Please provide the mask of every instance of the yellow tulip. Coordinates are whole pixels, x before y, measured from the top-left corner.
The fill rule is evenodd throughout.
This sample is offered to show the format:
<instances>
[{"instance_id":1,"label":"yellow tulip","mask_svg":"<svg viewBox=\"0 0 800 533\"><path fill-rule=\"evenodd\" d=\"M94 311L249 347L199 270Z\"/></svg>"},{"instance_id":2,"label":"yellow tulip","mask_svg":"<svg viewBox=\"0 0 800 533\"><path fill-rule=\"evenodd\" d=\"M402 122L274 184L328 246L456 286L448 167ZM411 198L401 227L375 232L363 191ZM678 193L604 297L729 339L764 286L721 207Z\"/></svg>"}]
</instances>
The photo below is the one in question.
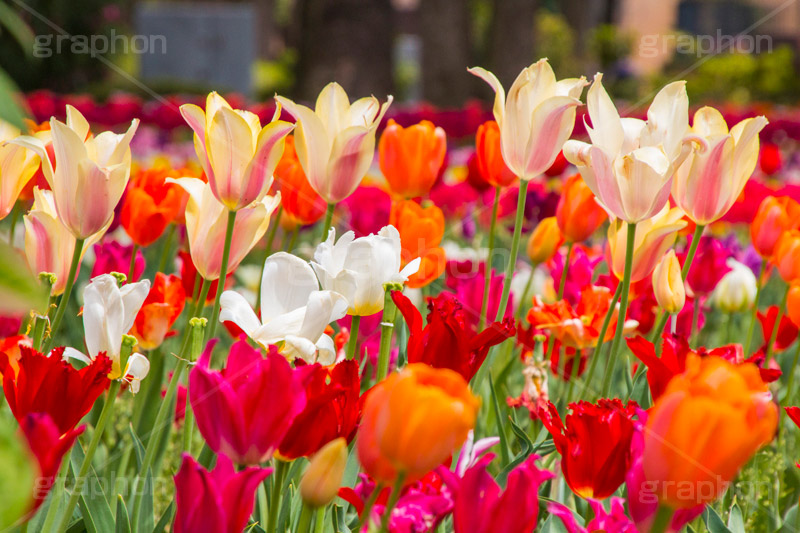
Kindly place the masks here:
<instances>
[{"instance_id":1,"label":"yellow tulip","mask_svg":"<svg viewBox=\"0 0 800 533\"><path fill-rule=\"evenodd\" d=\"M323 446L311 459L309 464L299 483L299 491L304 502L314 508L325 506L331 502L336 495L341 484L347 462L348 455L347 442L344 438L337 438Z\"/></svg>"},{"instance_id":2,"label":"yellow tulip","mask_svg":"<svg viewBox=\"0 0 800 533\"><path fill-rule=\"evenodd\" d=\"M20 130L7 122L0 121L0 220L6 217L12 210L22 190L37 170L39 163L39 159L35 153L22 146L5 142L20 136Z\"/></svg>"},{"instance_id":3,"label":"yellow tulip","mask_svg":"<svg viewBox=\"0 0 800 533\"><path fill-rule=\"evenodd\" d=\"M685 303L685 288L681 273L681 266L673 249L670 249L662 258L653 272L652 279L652 283L654 294L659 306L667 313L672 314L679 312L683 307Z\"/></svg>"}]
</instances>

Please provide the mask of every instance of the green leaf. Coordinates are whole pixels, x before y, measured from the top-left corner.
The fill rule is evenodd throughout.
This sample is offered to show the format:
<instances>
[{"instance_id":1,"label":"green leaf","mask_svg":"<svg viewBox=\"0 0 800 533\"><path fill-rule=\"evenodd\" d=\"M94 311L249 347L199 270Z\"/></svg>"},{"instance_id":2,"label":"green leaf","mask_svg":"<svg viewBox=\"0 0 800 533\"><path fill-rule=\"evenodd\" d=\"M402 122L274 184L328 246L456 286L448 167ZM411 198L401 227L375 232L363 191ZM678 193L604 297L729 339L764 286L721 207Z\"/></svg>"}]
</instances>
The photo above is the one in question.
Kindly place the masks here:
<instances>
[{"instance_id":1,"label":"green leaf","mask_svg":"<svg viewBox=\"0 0 800 533\"><path fill-rule=\"evenodd\" d=\"M145 452L144 446L141 441L137 436L132 425L129 423L129 432L132 438L132 443L136 455L137 465L138 468L141 468Z\"/></svg>"},{"instance_id":2,"label":"green leaf","mask_svg":"<svg viewBox=\"0 0 800 533\"><path fill-rule=\"evenodd\" d=\"M787 512L784 518L784 522L782 527L776 531L778 533L796 533L800 528L800 517L798 517L798 505L796 502Z\"/></svg>"},{"instance_id":3,"label":"green leaf","mask_svg":"<svg viewBox=\"0 0 800 533\"><path fill-rule=\"evenodd\" d=\"M33 57L32 53L35 40L34 34L30 27L20 15L4 2L0 2L0 24L14 37L27 56Z\"/></svg>"},{"instance_id":4,"label":"green leaf","mask_svg":"<svg viewBox=\"0 0 800 533\"><path fill-rule=\"evenodd\" d=\"M115 530L115 523L113 513L102 489L103 485L100 482L93 467L90 467L83 485L78 502L84 521L84 525L89 533L106 533ZM73 446L71 457L72 466L75 472L79 471L84 459L84 452L79 442Z\"/></svg>"},{"instance_id":5,"label":"green leaf","mask_svg":"<svg viewBox=\"0 0 800 533\"><path fill-rule=\"evenodd\" d=\"M706 506L706 507L702 515L703 520L710 533L732 533L725 524L717 512L712 506Z\"/></svg>"},{"instance_id":6,"label":"green leaf","mask_svg":"<svg viewBox=\"0 0 800 533\"><path fill-rule=\"evenodd\" d=\"M2 416L0 422L0 478L0 530L5 530L24 516L30 506L37 472L33 465L29 450L17 432L15 420L9 416Z\"/></svg>"},{"instance_id":7,"label":"green leaf","mask_svg":"<svg viewBox=\"0 0 800 533\"><path fill-rule=\"evenodd\" d=\"M46 311L49 303L49 296L44 286L39 282L38 278L31 273L24 257L20 252L4 243L0 243L0 314L9 314L26 313L32 309L42 314ZM3 93L2 73L0 70L0 119L6 118L3 114L3 107L7 104L6 100L9 96Z\"/></svg>"},{"instance_id":8,"label":"green leaf","mask_svg":"<svg viewBox=\"0 0 800 533\"><path fill-rule=\"evenodd\" d=\"M650 408L650 396L649 385L646 378L647 371L639 373L634 382L630 398L635 401L644 409Z\"/></svg>"},{"instance_id":9,"label":"green leaf","mask_svg":"<svg viewBox=\"0 0 800 533\"><path fill-rule=\"evenodd\" d=\"M500 447L502 464L505 465L509 463L510 458L510 454L502 416L499 404L497 398L492 375L490 371L488 382L489 381L490 390L496 423L496 431L500 440Z\"/></svg>"},{"instance_id":10,"label":"green leaf","mask_svg":"<svg viewBox=\"0 0 800 533\"><path fill-rule=\"evenodd\" d=\"M153 533L163 533L166 529L172 522L175 511L175 501L173 500L168 507L167 507L153 530Z\"/></svg>"},{"instance_id":11,"label":"green leaf","mask_svg":"<svg viewBox=\"0 0 800 533\"><path fill-rule=\"evenodd\" d=\"M503 469L498 475L496 479L499 484L504 488L508 474L517 466L523 462L527 457L533 453L534 448L530 439L524 430L520 426L509 420L513 431L517 438L520 442L522 449L518 455L507 465Z\"/></svg>"},{"instance_id":12,"label":"green leaf","mask_svg":"<svg viewBox=\"0 0 800 533\"><path fill-rule=\"evenodd\" d=\"M116 518L116 533L131 533L131 528L127 508L121 495L118 495L117 499Z\"/></svg>"},{"instance_id":13,"label":"green leaf","mask_svg":"<svg viewBox=\"0 0 800 533\"><path fill-rule=\"evenodd\" d=\"M744 522L741 509L735 501L734 502L730 509L727 527L732 533L745 533Z\"/></svg>"},{"instance_id":14,"label":"green leaf","mask_svg":"<svg viewBox=\"0 0 800 533\"><path fill-rule=\"evenodd\" d=\"M143 488L144 492L142 496L142 503L140 511L138 527L140 532L151 532L154 528L154 516L153 493L153 478L152 469L148 469L144 482Z\"/></svg>"}]
</instances>

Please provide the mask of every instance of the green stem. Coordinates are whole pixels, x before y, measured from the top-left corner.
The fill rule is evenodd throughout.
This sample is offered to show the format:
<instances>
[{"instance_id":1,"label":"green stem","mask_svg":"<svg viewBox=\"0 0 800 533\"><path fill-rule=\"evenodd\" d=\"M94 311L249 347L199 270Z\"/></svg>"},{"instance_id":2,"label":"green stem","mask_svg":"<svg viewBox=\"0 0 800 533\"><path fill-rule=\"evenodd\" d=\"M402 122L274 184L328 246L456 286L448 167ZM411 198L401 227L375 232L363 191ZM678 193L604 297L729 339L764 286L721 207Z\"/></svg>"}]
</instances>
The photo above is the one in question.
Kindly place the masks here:
<instances>
[{"instance_id":1,"label":"green stem","mask_svg":"<svg viewBox=\"0 0 800 533\"><path fill-rule=\"evenodd\" d=\"M777 338L780 323L783 317L788 297L788 287L787 287L782 298L775 321L765 352L765 366L769 364L772 354L774 344Z\"/></svg>"},{"instance_id":2,"label":"green stem","mask_svg":"<svg viewBox=\"0 0 800 533\"><path fill-rule=\"evenodd\" d=\"M350 335L347 346L346 351L346 355L347 359L354 359L357 350L358 342L358 337L360 325L361 315L353 315L351 318L351 324Z\"/></svg>"},{"instance_id":3,"label":"green stem","mask_svg":"<svg viewBox=\"0 0 800 533\"><path fill-rule=\"evenodd\" d=\"M529 293L531 288L537 265L532 263L531 267L530 274L516 310L515 311L515 319L518 320L520 319Z\"/></svg>"},{"instance_id":4,"label":"green stem","mask_svg":"<svg viewBox=\"0 0 800 533\"><path fill-rule=\"evenodd\" d=\"M653 524L650 530L650 533L665 533L669 528L675 510L664 505L659 505Z\"/></svg>"},{"instance_id":5,"label":"green stem","mask_svg":"<svg viewBox=\"0 0 800 533\"><path fill-rule=\"evenodd\" d=\"M188 365L192 365L197 359L203 348L202 341L204 338L204 330L207 325L205 319L194 318L190 322L193 332L195 327L199 327L202 333L191 335L192 343ZM191 447L194 422L192 409L188 394L186 394L184 410L183 445L183 451L191 453Z\"/></svg>"},{"instance_id":6,"label":"green stem","mask_svg":"<svg viewBox=\"0 0 800 533\"><path fill-rule=\"evenodd\" d=\"M132 283L135 281L134 279L136 260L137 253L139 249L139 245L134 243L131 253L131 258L130 260L127 281L128 283Z\"/></svg>"},{"instance_id":7,"label":"green stem","mask_svg":"<svg viewBox=\"0 0 800 533\"><path fill-rule=\"evenodd\" d=\"M290 253L291 253L295 246L298 237L299 231L299 225L296 225L292 231L288 245L286 251Z\"/></svg>"},{"instance_id":8,"label":"green stem","mask_svg":"<svg viewBox=\"0 0 800 533\"><path fill-rule=\"evenodd\" d=\"M783 403L785 405L792 405L793 401L793 397L794 379L797 366L800 361L800 341L799 341L796 348L792 364L790 368L789 373L787 384L787 391Z\"/></svg>"},{"instance_id":9,"label":"green stem","mask_svg":"<svg viewBox=\"0 0 800 533\"><path fill-rule=\"evenodd\" d=\"M61 502L65 488L66 479L70 468L70 462L68 457L63 461L59 471L55 486L51 492L50 497L50 502L41 531L52 531L55 521L58 516Z\"/></svg>"},{"instance_id":10,"label":"green stem","mask_svg":"<svg viewBox=\"0 0 800 533\"><path fill-rule=\"evenodd\" d=\"M70 296L72 291L84 244L84 239L78 239L75 243L71 264L65 286L64 292L58 305L51 329L50 336L45 346L44 353L48 353L52 347L55 339L59 331L65 313L69 303Z\"/></svg>"},{"instance_id":11,"label":"green stem","mask_svg":"<svg viewBox=\"0 0 800 533\"><path fill-rule=\"evenodd\" d=\"M520 183L514 231L509 260L506 268L501 299L495 319L495 321L501 321L505 314L510 292L511 283L516 264L519 247L520 238L523 222L528 183L528 180L521 180Z\"/></svg>"},{"instance_id":12,"label":"green stem","mask_svg":"<svg viewBox=\"0 0 800 533\"><path fill-rule=\"evenodd\" d=\"M172 241L176 231L176 224L171 223L167 231L163 244L157 272L167 273L165 271L168 260L171 254Z\"/></svg>"},{"instance_id":13,"label":"green stem","mask_svg":"<svg viewBox=\"0 0 800 533\"><path fill-rule=\"evenodd\" d=\"M369 497L362 511L358 526L357 531L362 531L365 525L367 530L370 530L371 516L371 512L380 494L383 490L384 486L382 482L378 482Z\"/></svg>"},{"instance_id":14,"label":"green stem","mask_svg":"<svg viewBox=\"0 0 800 533\"><path fill-rule=\"evenodd\" d=\"M601 392L601 397L607 397L619 349L624 333L624 327L628 306L630 283L635 241L636 223L627 224L627 239L624 274L623 277L620 307L617 319L617 325L614 338L612 342L611 349L606 365Z\"/></svg>"},{"instance_id":15,"label":"green stem","mask_svg":"<svg viewBox=\"0 0 800 533\"><path fill-rule=\"evenodd\" d=\"M16 202L12 208L11 215L8 244L13 247L14 243L15 231L19 216L21 210L19 202Z\"/></svg>"},{"instance_id":16,"label":"green stem","mask_svg":"<svg viewBox=\"0 0 800 533\"><path fill-rule=\"evenodd\" d=\"M757 282L757 289L751 313L749 325L746 338L743 347L745 356L750 353L750 348L757 318L758 307L762 290L763 280L767 266L767 262L763 260L762 261Z\"/></svg>"},{"instance_id":17,"label":"green stem","mask_svg":"<svg viewBox=\"0 0 800 533\"><path fill-rule=\"evenodd\" d=\"M274 533L276 529L277 521L280 511L280 506L285 478L288 471L289 463L275 459L275 466L273 478L273 484L269 507L269 516L265 531L267 533Z\"/></svg>"},{"instance_id":18,"label":"green stem","mask_svg":"<svg viewBox=\"0 0 800 533\"><path fill-rule=\"evenodd\" d=\"M492 273L492 264L495 236L498 209L501 191L499 186L495 188L495 196L492 210L490 228L488 238L488 253L485 265L485 272L484 289L478 328L480 332L486 322L486 316L488 311L489 295Z\"/></svg>"},{"instance_id":19,"label":"green stem","mask_svg":"<svg viewBox=\"0 0 800 533\"><path fill-rule=\"evenodd\" d=\"M405 481L406 475L404 472L399 472L393 488L383 512L380 533L388 533L388 527L391 514L398 501Z\"/></svg>"},{"instance_id":20,"label":"green stem","mask_svg":"<svg viewBox=\"0 0 800 533\"><path fill-rule=\"evenodd\" d=\"M107 397L88 447L86 450L82 464L75 479L75 485L69 499L56 531L62 532L66 530L72 518L72 514L83 489L83 484L91 466L92 460L114 408L115 402L120 389L120 382L116 380L111 383L108 392Z\"/></svg>"},{"instance_id":21,"label":"green stem","mask_svg":"<svg viewBox=\"0 0 800 533\"><path fill-rule=\"evenodd\" d=\"M208 338L214 338L220 310L220 301L221 295L224 289L227 273L234 227L237 211L229 211L227 220L226 233L223 251L219 280L211 317L208 330Z\"/></svg>"},{"instance_id":22,"label":"green stem","mask_svg":"<svg viewBox=\"0 0 800 533\"><path fill-rule=\"evenodd\" d=\"M388 284L385 288L384 303L384 308L382 316L380 345L378 358L376 382L383 380L388 374L391 343L394 327L394 323L396 315L396 307L391 297L391 292L398 288Z\"/></svg>"},{"instance_id":23,"label":"green stem","mask_svg":"<svg viewBox=\"0 0 800 533\"><path fill-rule=\"evenodd\" d=\"M321 507L316 510L316 513L314 527L314 533L323 533L324 529L324 521L326 509L325 507Z\"/></svg>"},{"instance_id":24,"label":"green stem","mask_svg":"<svg viewBox=\"0 0 800 533\"><path fill-rule=\"evenodd\" d=\"M327 237L332 224L332 220L335 206L336 205L330 202L327 206L323 227L322 232L321 241L326 241Z\"/></svg>"},{"instance_id":25,"label":"green stem","mask_svg":"<svg viewBox=\"0 0 800 533\"><path fill-rule=\"evenodd\" d=\"M694 301L692 317L692 322L690 327L690 331L689 338L691 344L696 344L696 340L699 333L699 315L701 307L700 302L700 298L696 297Z\"/></svg>"},{"instance_id":26,"label":"green stem","mask_svg":"<svg viewBox=\"0 0 800 533\"><path fill-rule=\"evenodd\" d=\"M583 400L586 397L586 393L591 383L595 373L598 362L600 360L605 337L610 324L611 319L616 309L616 305L622 292L622 284L618 283L614 294L609 305L609 308L603 322L596 345L591 357L591 362L580 396Z\"/></svg>"},{"instance_id":27,"label":"green stem","mask_svg":"<svg viewBox=\"0 0 800 533\"><path fill-rule=\"evenodd\" d=\"M311 533L312 529L312 517L314 512L307 504L303 503L301 512L296 529L297 533Z\"/></svg>"}]
</instances>

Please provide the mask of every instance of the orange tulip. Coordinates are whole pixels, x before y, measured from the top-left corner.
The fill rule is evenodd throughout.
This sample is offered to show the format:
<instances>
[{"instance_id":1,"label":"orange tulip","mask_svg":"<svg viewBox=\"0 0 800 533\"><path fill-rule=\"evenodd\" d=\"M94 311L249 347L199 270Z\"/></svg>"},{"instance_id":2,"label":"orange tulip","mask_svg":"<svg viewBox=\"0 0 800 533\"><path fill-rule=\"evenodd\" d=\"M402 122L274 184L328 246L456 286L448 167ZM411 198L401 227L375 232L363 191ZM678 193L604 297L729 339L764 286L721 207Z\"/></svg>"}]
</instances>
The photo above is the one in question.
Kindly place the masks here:
<instances>
[{"instance_id":1,"label":"orange tulip","mask_svg":"<svg viewBox=\"0 0 800 533\"><path fill-rule=\"evenodd\" d=\"M439 277L445 269L446 258L443 249L439 246L443 238L445 225L444 216L442 210L431 203L424 208L413 200L404 200L393 203L389 223L395 227L400 235L402 249L401 262L403 267L418 256L422 259L419 270L408 278L407 286L413 288L419 288L427 285Z\"/></svg>"},{"instance_id":2,"label":"orange tulip","mask_svg":"<svg viewBox=\"0 0 800 533\"><path fill-rule=\"evenodd\" d=\"M327 205L323 198L313 189L304 172L295 148L294 136L287 136L283 154L275 170L274 176L281 194L281 204L283 208L283 221L290 230L299 225L315 224L324 215Z\"/></svg>"},{"instance_id":3,"label":"orange tulip","mask_svg":"<svg viewBox=\"0 0 800 533\"><path fill-rule=\"evenodd\" d=\"M448 369L435 369L422 363L407 365L401 372L392 374L369 391L365 397L357 443L358 458L365 472L379 482L392 483L402 471L405 475L405 482L409 483L419 479L446 460L466 439L470 430L474 427L481 400L472 394L466 381L457 373Z\"/></svg>"},{"instance_id":4,"label":"orange tulip","mask_svg":"<svg viewBox=\"0 0 800 533\"><path fill-rule=\"evenodd\" d=\"M774 254L772 260L782 278L788 283L800 279L800 230L792 229L782 233L775 245Z\"/></svg>"},{"instance_id":5,"label":"orange tulip","mask_svg":"<svg viewBox=\"0 0 800 533\"><path fill-rule=\"evenodd\" d=\"M800 224L800 204L789 197L780 197L768 196L761 203L750 227L750 233L753 246L762 257L769 258L773 255L776 244L783 232L790 229L797 229Z\"/></svg>"},{"instance_id":6,"label":"orange tulip","mask_svg":"<svg viewBox=\"0 0 800 533\"><path fill-rule=\"evenodd\" d=\"M676 509L688 508L712 502L725 490L740 468L765 444L772 440L777 427L778 411L771 399L768 387L761 379L758 367L750 363L735 365L720 357L700 358L690 353L684 372L672 378L663 395L658 398L649 412L644 438L643 464L645 476L661 503Z\"/></svg>"},{"instance_id":7,"label":"orange tulip","mask_svg":"<svg viewBox=\"0 0 800 533\"><path fill-rule=\"evenodd\" d=\"M527 252L529 257L533 264L538 264L546 262L550 260L564 241L564 237L559 228L556 217L548 217L541 220L529 237L527 247Z\"/></svg>"},{"instance_id":8,"label":"orange tulip","mask_svg":"<svg viewBox=\"0 0 800 533\"><path fill-rule=\"evenodd\" d=\"M144 247L148 246L157 240L162 234L168 225L177 218L188 196L180 186L173 183L166 183L166 177L178 178L185 174L167 167L158 167L139 171L132 179L121 209L120 222L135 244Z\"/></svg>"},{"instance_id":9,"label":"orange tulip","mask_svg":"<svg viewBox=\"0 0 800 533\"><path fill-rule=\"evenodd\" d=\"M419 197L428 193L434 184L444 160L446 149L446 140L444 130L424 120L417 124L404 128L390 119L379 141L379 162L380 168L391 190L395 195L408 198Z\"/></svg>"},{"instance_id":10,"label":"orange tulip","mask_svg":"<svg viewBox=\"0 0 800 533\"><path fill-rule=\"evenodd\" d=\"M177 275L165 275L159 271L155 277L154 282L135 319L130 334L135 336L141 348L145 350L151 350L160 346L168 335L168 331L180 315L185 303L186 297L181 280Z\"/></svg>"},{"instance_id":11,"label":"orange tulip","mask_svg":"<svg viewBox=\"0 0 800 533\"><path fill-rule=\"evenodd\" d=\"M496 121L490 120L480 125L476 134L476 160L479 171L484 180L494 187L505 187L511 185L517 178L504 162L501 151L500 129Z\"/></svg>"},{"instance_id":12,"label":"orange tulip","mask_svg":"<svg viewBox=\"0 0 800 533\"><path fill-rule=\"evenodd\" d=\"M796 326L800 327L800 281L796 281L791 284L787 297L787 307L786 311L787 315Z\"/></svg>"},{"instance_id":13,"label":"orange tulip","mask_svg":"<svg viewBox=\"0 0 800 533\"><path fill-rule=\"evenodd\" d=\"M595 200L594 195L584 181L580 174L575 174L566 179L556 210L556 218L559 228L566 239L572 242L581 242L589 238L607 218L607 214Z\"/></svg>"}]
</instances>

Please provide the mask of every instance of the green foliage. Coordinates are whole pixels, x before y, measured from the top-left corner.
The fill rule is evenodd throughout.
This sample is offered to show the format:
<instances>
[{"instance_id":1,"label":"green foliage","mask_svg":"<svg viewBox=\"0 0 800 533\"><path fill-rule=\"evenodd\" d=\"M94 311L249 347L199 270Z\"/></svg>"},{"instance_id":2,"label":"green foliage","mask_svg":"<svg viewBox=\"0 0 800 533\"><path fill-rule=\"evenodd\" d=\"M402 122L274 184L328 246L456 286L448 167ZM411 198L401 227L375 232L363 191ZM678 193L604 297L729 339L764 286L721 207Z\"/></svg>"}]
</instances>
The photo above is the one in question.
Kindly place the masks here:
<instances>
[{"instance_id":1,"label":"green foliage","mask_svg":"<svg viewBox=\"0 0 800 533\"><path fill-rule=\"evenodd\" d=\"M4 530L16 522L25 514L31 503L31 496L37 474L35 464L35 459L31 457L26 445L21 439L17 431L17 426L13 418L4 413L0 418L0 473L0 502L0 530Z\"/></svg>"},{"instance_id":2,"label":"green foliage","mask_svg":"<svg viewBox=\"0 0 800 533\"><path fill-rule=\"evenodd\" d=\"M535 22L535 44L537 56L547 57L551 65L559 78L579 76L582 72L575 60L575 35L563 15L546 10L540 10L537 14Z\"/></svg>"}]
</instances>

